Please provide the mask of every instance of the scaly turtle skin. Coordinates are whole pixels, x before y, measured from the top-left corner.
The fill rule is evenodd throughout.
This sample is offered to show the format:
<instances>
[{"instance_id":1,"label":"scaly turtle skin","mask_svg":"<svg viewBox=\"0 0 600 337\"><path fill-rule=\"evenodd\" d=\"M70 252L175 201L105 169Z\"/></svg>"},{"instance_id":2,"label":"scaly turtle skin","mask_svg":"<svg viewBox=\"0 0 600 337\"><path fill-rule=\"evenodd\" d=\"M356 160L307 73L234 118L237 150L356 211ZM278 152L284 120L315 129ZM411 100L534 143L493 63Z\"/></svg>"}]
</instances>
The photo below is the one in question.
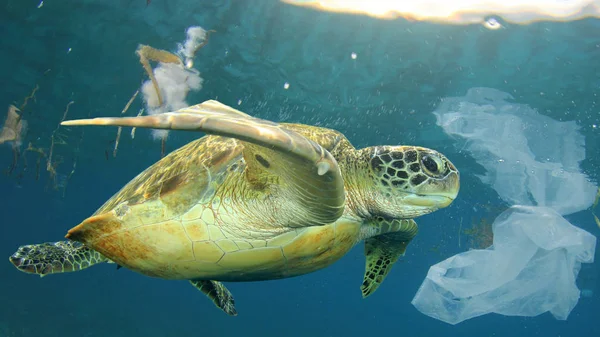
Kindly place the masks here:
<instances>
[{"instance_id":1,"label":"scaly turtle skin","mask_svg":"<svg viewBox=\"0 0 600 337\"><path fill-rule=\"evenodd\" d=\"M412 146L377 146L356 150L339 131L298 124L279 124L255 118L215 101L207 102L166 114L126 118L101 118L63 122L64 125L111 125L205 132L209 134L176 150L135 177L90 217L67 232L67 241L22 246L9 259L19 270L40 275L81 270L100 262L112 262L145 275L167 279L186 279L210 297L216 305L232 316L236 314L233 297L220 281L252 281L277 279L305 274L327 267L347 253L357 243L365 239L366 271L361 289L364 297L370 295L380 284L417 232L417 225L412 219L447 206L456 198L459 188L459 173L447 158L433 150Z\"/></svg>"}]
</instances>

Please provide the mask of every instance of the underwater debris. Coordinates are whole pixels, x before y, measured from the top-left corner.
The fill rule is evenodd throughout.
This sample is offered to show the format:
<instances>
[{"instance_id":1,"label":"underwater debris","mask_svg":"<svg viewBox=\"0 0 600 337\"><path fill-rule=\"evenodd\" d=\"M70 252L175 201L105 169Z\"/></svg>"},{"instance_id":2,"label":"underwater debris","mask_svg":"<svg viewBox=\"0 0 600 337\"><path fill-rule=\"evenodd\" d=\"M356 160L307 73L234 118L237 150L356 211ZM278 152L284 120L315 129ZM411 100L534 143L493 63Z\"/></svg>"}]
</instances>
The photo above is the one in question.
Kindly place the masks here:
<instances>
[{"instance_id":1,"label":"underwater debris","mask_svg":"<svg viewBox=\"0 0 600 337\"><path fill-rule=\"evenodd\" d=\"M62 188L62 196L64 197L66 193L66 188L70 180L76 171L77 165L79 158L79 153L82 141L83 143L84 131L81 129L78 139L75 143L73 150L74 158L73 156L71 170L67 176L63 179L54 179L54 188L57 189ZM67 111L66 110L63 119L59 124L59 125L65 120ZM67 109L72 103L71 102L67 105ZM89 112L88 115L89 118Z\"/></svg>"},{"instance_id":2,"label":"underwater debris","mask_svg":"<svg viewBox=\"0 0 600 337\"><path fill-rule=\"evenodd\" d=\"M469 243L471 249L484 249L490 247L493 243L493 231L491 222L484 218L479 221L478 223L474 223L471 228L463 230L464 234L469 236Z\"/></svg>"},{"instance_id":3,"label":"underwater debris","mask_svg":"<svg viewBox=\"0 0 600 337\"><path fill-rule=\"evenodd\" d=\"M481 182L494 189L502 200L511 205L547 206L556 209L560 214L565 215L588 209L594 202L594 191L598 188L580 168L580 163L585 157L585 139L576 121L562 121L551 118L540 113L526 104L513 103L514 98L510 94L496 89L484 87L469 88L466 95L461 97L445 97L433 112L436 117L436 123L443 128L446 134L458 140L454 144L455 148L467 153L485 168L486 174L477 176ZM547 146L533 146L538 141L543 141ZM569 194L567 199L561 197ZM512 135L507 138L502 135Z\"/></svg>"},{"instance_id":4,"label":"underwater debris","mask_svg":"<svg viewBox=\"0 0 600 337\"><path fill-rule=\"evenodd\" d=\"M198 26L191 26L186 31L186 40L178 45L178 49L176 53L158 49L140 43L136 52L150 80L143 82L140 91L142 91L146 114L151 115L173 111L189 106L185 99L190 91L201 90L203 81L198 70L194 69L192 60L199 49L207 44L209 35L214 31L207 31ZM161 158L166 154L166 140L169 134L168 130L152 130L151 133L154 139L161 141ZM149 61L156 61L158 64L153 70ZM185 63L181 60L185 59Z\"/></svg>"},{"instance_id":5,"label":"underwater debris","mask_svg":"<svg viewBox=\"0 0 600 337\"><path fill-rule=\"evenodd\" d=\"M63 145L67 144L65 140L61 136L57 136L57 132L60 127L60 123L61 123L66 119L70 106L76 102L70 101L67 105L64 112L61 120L57 126L54 130L51 135L51 145L49 151L47 166L47 171L51 173L52 177L56 175L56 171L54 169L52 162L55 142Z\"/></svg>"},{"instance_id":6,"label":"underwater debris","mask_svg":"<svg viewBox=\"0 0 600 337\"><path fill-rule=\"evenodd\" d=\"M140 45L136 52L140 58L140 62L144 68L149 77L155 92L156 96L152 95L147 92L147 85L142 85L142 90L146 89L143 95L147 98L145 103L150 107L156 109L161 109L165 104L163 96L160 89L154 72L159 70L168 65L173 64L177 66L182 66L183 64L182 60L176 55L168 51L156 49L146 45ZM161 158L164 157L165 151L165 145L168 132L162 130L152 131L155 138L161 139ZM154 71L150 65L149 60L160 62L158 66Z\"/></svg>"},{"instance_id":7,"label":"underwater debris","mask_svg":"<svg viewBox=\"0 0 600 337\"><path fill-rule=\"evenodd\" d=\"M115 143L113 153L113 157L116 157L117 152L122 131L122 127L118 127L117 131L117 135L115 141L114 140ZM125 114L139 93L139 88L132 96L125 106L121 112L121 116Z\"/></svg>"},{"instance_id":8,"label":"underwater debris","mask_svg":"<svg viewBox=\"0 0 600 337\"><path fill-rule=\"evenodd\" d=\"M468 249L485 249L489 247L493 244L493 237L494 239L492 224L494 222L488 219L494 219L502 213L506 211L509 208L503 205L497 206L489 204L477 204L476 207L482 211L485 217L479 216L473 216L471 219L472 226L466 229L462 229L463 219L461 216L461 222L459 228L459 248L460 246L460 235L468 235Z\"/></svg>"},{"instance_id":9,"label":"underwater debris","mask_svg":"<svg viewBox=\"0 0 600 337\"><path fill-rule=\"evenodd\" d=\"M534 317L548 311L558 320L566 320L580 298L580 294L576 281L583 264L593 264L596 244L596 237L569 222L552 208L540 206L513 206L496 218L492 226L495 234L493 245L484 250L477 249L457 254L430 267L426 277L411 303L422 313L450 324L456 324L469 319L490 313L495 313L507 316L517 316Z\"/></svg>"},{"instance_id":10,"label":"underwater debris","mask_svg":"<svg viewBox=\"0 0 600 337\"><path fill-rule=\"evenodd\" d=\"M22 151L21 144L26 139L27 121L22 118L25 114L32 116L31 104L37 104L36 96L40 88L40 84L36 83L34 87L28 95L24 97L22 104L17 108L17 103L10 106L5 123L0 134L0 144L7 142L12 143L13 155L13 161L5 172L6 176L14 176L18 185L30 170L27 153L35 155L35 169L33 173L36 182L40 180L42 168L50 175L46 189L61 190L64 198L67 185L77 166L79 148L83 139L84 129L79 129L79 138L76 142L67 143L70 128L63 130L60 126L60 122L51 134L49 149L38 145L43 141L38 132L28 132L34 136L34 141L29 140L26 148ZM55 150L56 145L76 145L66 147L73 155L73 163L69 175L57 172L58 166L66 161L64 157L68 158L71 153L67 154L62 150L58 155ZM70 101L65 109L61 121L66 119L69 108L74 102ZM52 69L48 69L43 72L42 77L50 73Z\"/></svg>"},{"instance_id":11,"label":"underwater debris","mask_svg":"<svg viewBox=\"0 0 600 337\"><path fill-rule=\"evenodd\" d=\"M135 135L136 127L133 127L131 131L131 139L134 139L135 137ZM144 108L141 108L136 116L137 117L141 116L144 112Z\"/></svg>"},{"instance_id":12,"label":"underwater debris","mask_svg":"<svg viewBox=\"0 0 600 337\"><path fill-rule=\"evenodd\" d=\"M8 109L7 116L0 132L0 144L9 142L12 146L13 156L13 160L7 172L8 175L12 174L18 163L20 156L20 150L21 142L27 123L18 113L19 110L14 105L10 105Z\"/></svg>"},{"instance_id":13,"label":"underwater debris","mask_svg":"<svg viewBox=\"0 0 600 337\"><path fill-rule=\"evenodd\" d=\"M35 95L36 93L39 89L39 84L36 83L35 87L34 87L29 95L25 97L23 102L19 108L19 110L24 110L27 105L28 104L29 100L33 100L34 103L37 103L36 97ZM44 70L43 77L52 71L50 68L45 71Z\"/></svg>"},{"instance_id":14,"label":"underwater debris","mask_svg":"<svg viewBox=\"0 0 600 337\"><path fill-rule=\"evenodd\" d=\"M58 172L57 169L64 161L64 157L55 155L55 147L58 145L68 145L67 139L67 135L59 132L61 122L65 120L68 114L70 106L76 102L70 101L67 105L64 111L61 119L57 126L53 131L50 138L50 146L47 152L42 148L34 147L30 142L26 151L37 153L38 157L36 161L36 168L35 173L36 181L39 180L42 160L45 160L45 168L49 175L48 187L50 187L55 190L62 190L62 194L64 198L66 192L66 188L70 179L75 172L77 164L78 157L74 156L72 167L70 173L66 175ZM79 147L83 139L83 133L82 131L73 152L77 153L79 151ZM27 163L24 156L24 171L27 167Z\"/></svg>"},{"instance_id":15,"label":"underwater debris","mask_svg":"<svg viewBox=\"0 0 600 337\"><path fill-rule=\"evenodd\" d=\"M8 109L7 116L0 132L0 144L12 142L13 147L19 147L21 142L22 134L26 125L26 121L21 119L21 117L18 113L19 109L17 109L14 105L10 105Z\"/></svg>"},{"instance_id":16,"label":"underwater debris","mask_svg":"<svg viewBox=\"0 0 600 337\"><path fill-rule=\"evenodd\" d=\"M60 156L55 153L55 147L58 145L68 145L67 139L68 135L59 131L60 125L60 121L58 125L53 131L50 138L50 145L47 150L41 147L34 146L30 141L27 148L23 151L26 153L34 153L37 155L35 167L35 180L39 181L41 174L42 167L44 167L49 176L48 184L45 188L50 188L54 190L62 190L62 196L64 197L67 185L70 179L75 172L77 164L78 157L74 156L71 172L67 175L58 172L57 168L65 161L64 157ZM21 171L17 176L19 181L23 178L24 174L28 169L28 165L27 156L22 155L22 167ZM83 139L83 132L80 132L79 138L73 150L75 154L79 151L79 147ZM71 101L66 107L62 117L61 122L66 119L70 107L75 101ZM45 162L45 166L41 165Z\"/></svg>"},{"instance_id":17,"label":"underwater debris","mask_svg":"<svg viewBox=\"0 0 600 337\"><path fill-rule=\"evenodd\" d=\"M34 102L36 102L35 94L39 88L39 86L37 83L36 85L32 91L28 96L26 96L23 103L19 109L19 110L23 110L26 106L29 100L32 99L33 99Z\"/></svg>"},{"instance_id":18,"label":"underwater debris","mask_svg":"<svg viewBox=\"0 0 600 337\"><path fill-rule=\"evenodd\" d=\"M206 31L201 27L197 26L193 26L186 29L187 38L184 44L179 44L178 54L182 55L185 59L185 67L189 69L193 68L193 59L198 51L208 43L210 35L216 32L215 30L210 30Z\"/></svg>"},{"instance_id":19,"label":"underwater debris","mask_svg":"<svg viewBox=\"0 0 600 337\"><path fill-rule=\"evenodd\" d=\"M35 176L35 180L39 182L40 175L40 171L41 163L42 159L46 159L46 154L44 150L43 149L34 147L32 143L30 142L25 150L25 152L33 152L37 154L38 154L37 160L36 161ZM23 156L23 167L22 171L26 171L28 167L28 164L26 156Z\"/></svg>"},{"instance_id":20,"label":"underwater debris","mask_svg":"<svg viewBox=\"0 0 600 337\"><path fill-rule=\"evenodd\" d=\"M154 61L164 63L183 64L182 60L176 55L170 52L163 50L157 49L147 45L140 44L136 52L140 59L140 62L142 65L153 84L158 99L157 106L163 106L163 99L156 79L152 68L149 61Z\"/></svg>"},{"instance_id":21,"label":"underwater debris","mask_svg":"<svg viewBox=\"0 0 600 337\"><path fill-rule=\"evenodd\" d=\"M145 112L150 115L178 110L187 106L186 97L190 91L201 90L203 81L199 72L193 68L193 59L198 51L208 43L209 36L216 31L211 29L207 31L198 26L193 26L186 29L187 38L184 43L178 43L178 49L176 53L155 48L149 45L139 44L136 53L143 68L149 79L142 82L141 86L131 97L121 112L121 116L125 115L141 91L143 97L144 107L139 110L137 116L141 116ZM153 139L161 139L161 158L166 154L166 142L168 135L168 130L152 130ZM119 127L115 139L107 144L113 147L111 156L116 157L123 128ZM105 148L104 155L107 161L110 156L109 150ZM135 126L131 131L131 138L135 139ZM150 62L158 62L157 66L153 69Z\"/></svg>"}]
</instances>

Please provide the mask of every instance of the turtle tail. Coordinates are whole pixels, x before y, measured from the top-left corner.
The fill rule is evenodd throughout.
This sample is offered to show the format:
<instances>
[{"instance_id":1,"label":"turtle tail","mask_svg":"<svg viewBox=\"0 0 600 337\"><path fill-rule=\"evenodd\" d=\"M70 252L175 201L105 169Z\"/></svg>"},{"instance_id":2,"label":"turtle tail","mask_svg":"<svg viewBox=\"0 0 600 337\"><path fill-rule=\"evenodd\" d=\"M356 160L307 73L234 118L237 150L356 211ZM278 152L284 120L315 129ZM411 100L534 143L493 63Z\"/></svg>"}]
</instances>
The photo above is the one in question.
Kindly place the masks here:
<instances>
[{"instance_id":1,"label":"turtle tail","mask_svg":"<svg viewBox=\"0 0 600 337\"><path fill-rule=\"evenodd\" d=\"M21 271L27 273L40 275L42 277L48 274L69 272L82 270L98 263L110 261L99 253L75 241L60 241L58 242L37 244L20 246L17 251L9 259L14 266Z\"/></svg>"}]
</instances>

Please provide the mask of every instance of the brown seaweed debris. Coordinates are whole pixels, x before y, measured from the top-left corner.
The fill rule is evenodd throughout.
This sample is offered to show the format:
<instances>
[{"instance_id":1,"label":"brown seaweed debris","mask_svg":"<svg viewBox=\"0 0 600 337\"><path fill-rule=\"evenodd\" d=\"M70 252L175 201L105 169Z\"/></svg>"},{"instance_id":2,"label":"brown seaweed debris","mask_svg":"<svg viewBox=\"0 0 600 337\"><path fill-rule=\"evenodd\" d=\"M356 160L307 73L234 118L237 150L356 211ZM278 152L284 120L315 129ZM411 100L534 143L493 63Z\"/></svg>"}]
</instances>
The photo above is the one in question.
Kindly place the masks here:
<instances>
[{"instance_id":1,"label":"brown seaweed debris","mask_svg":"<svg viewBox=\"0 0 600 337\"><path fill-rule=\"evenodd\" d=\"M153 85L157 94L159 106L163 106L163 99L157 82L154 76L153 70L149 62L152 61L166 63L183 64L182 60L176 55L170 52L163 50L157 49L147 45L140 44L136 52L140 59L140 62L145 70Z\"/></svg>"}]
</instances>

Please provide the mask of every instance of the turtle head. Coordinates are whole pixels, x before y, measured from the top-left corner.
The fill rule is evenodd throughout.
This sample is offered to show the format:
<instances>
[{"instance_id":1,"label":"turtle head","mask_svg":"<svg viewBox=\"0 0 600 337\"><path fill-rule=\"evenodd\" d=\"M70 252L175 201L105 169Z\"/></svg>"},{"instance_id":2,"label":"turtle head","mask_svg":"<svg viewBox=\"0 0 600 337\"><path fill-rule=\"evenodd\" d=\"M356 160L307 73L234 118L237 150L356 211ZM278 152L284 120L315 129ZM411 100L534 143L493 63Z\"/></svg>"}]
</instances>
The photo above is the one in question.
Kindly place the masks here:
<instances>
[{"instance_id":1,"label":"turtle head","mask_svg":"<svg viewBox=\"0 0 600 337\"><path fill-rule=\"evenodd\" d=\"M378 146L362 150L368 161L368 179L367 189L361 193L364 197L361 203L370 215L380 215L392 218L413 218L449 206L459 193L459 173L453 164L443 155L437 151L425 148L412 146Z\"/></svg>"}]
</instances>

